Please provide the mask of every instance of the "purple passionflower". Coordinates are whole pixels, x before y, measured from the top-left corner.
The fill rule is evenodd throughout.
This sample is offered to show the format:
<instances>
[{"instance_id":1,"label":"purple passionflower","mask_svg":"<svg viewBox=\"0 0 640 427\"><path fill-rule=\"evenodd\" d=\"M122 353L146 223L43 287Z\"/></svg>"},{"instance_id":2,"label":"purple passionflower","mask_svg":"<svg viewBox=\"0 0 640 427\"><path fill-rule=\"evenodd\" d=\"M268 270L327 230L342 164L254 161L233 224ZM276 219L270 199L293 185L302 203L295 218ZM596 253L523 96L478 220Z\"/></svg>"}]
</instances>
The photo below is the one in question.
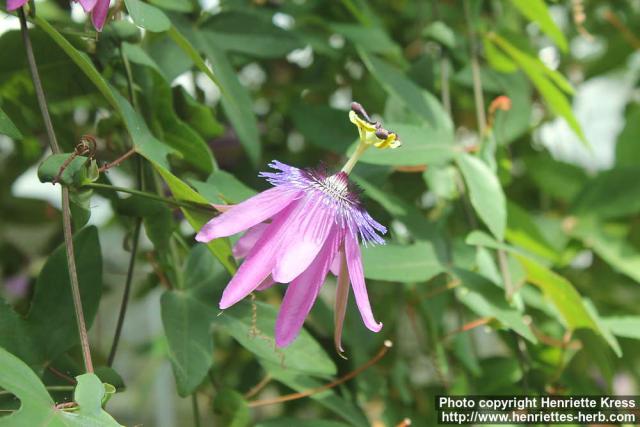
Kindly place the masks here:
<instances>
[{"instance_id":1,"label":"purple passionflower","mask_svg":"<svg viewBox=\"0 0 640 427\"><path fill-rule=\"evenodd\" d=\"M364 149L360 149L339 173L330 174L324 169L299 169L274 160L269 166L278 172L264 172L259 175L266 179L273 187L237 205L223 208L224 212L207 223L196 236L196 240L204 242L246 231L233 248L234 257L246 258L225 289L219 304L221 309L225 309L240 301L255 290L263 290L276 283L289 284L276 321L275 332L276 345L280 347L288 346L297 336L330 270L338 277L335 317L335 347L342 353L341 334L349 291L349 282L353 289L356 303L365 326L373 332L379 332L383 325L374 318L366 289L359 243L370 244L385 244L381 234L386 233L386 228L374 220L366 211L347 175ZM361 131L361 144L374 145L383 143L380 138L363 142L371 134L352 118ZM374 134L381 128L367 121ZM398 143L396 135L392 133L392 142Z\"/></svg>"},{"instance_id":2,"label":"purple passionflower","mask_svg":"<svg viewBox=\"0 0 640 427\"><path fill-rule=\"evenodd\" d=\"M110 0L73 0L79 2L86 13L91 13L92 22L97 31L102 31L107 18L110 2ZM13 11L27 4L28 0L7 0L7 11Z\"/></svg>"}]
</instances>

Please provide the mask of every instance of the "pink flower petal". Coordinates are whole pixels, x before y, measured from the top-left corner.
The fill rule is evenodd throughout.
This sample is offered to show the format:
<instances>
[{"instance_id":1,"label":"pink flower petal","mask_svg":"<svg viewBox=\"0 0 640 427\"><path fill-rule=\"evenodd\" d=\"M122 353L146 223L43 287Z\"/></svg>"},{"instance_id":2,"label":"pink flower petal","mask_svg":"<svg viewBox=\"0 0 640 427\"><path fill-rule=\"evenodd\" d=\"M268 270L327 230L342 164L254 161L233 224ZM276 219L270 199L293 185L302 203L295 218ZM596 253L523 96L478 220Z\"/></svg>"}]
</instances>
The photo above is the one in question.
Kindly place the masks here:
<instances>
[{"instance_id":1,"label":"pink flower petal","mask_svg":"<svg viewBox=\"0 0 640 427\"><path fill-rule=\"evenodd\" d=\"M256 289L256 291L263 291L277 284L279 284L278 283L274 281L271 275L268 275L261 283Z\"/></svg>"},{"instance_id":2,"label":"pink flower petal","mask_svg":"<svg viewBox=\"0 0 640 427\"><path fill-rule=\"evenodd\" d=\"M347 307L349 292L349 278L346 260L343 247L334 258L334 262L337 258L339 267L338 268L336 294L334 313L334 344L336 351L340 354L344 352L341 342L342 331Z\"/></svg>"},{"instance_id":3,"label":"pink flower petal","mask_svg":"<svg viewBox=\"0 0 640 427\"><path fill-rule=\"evenodd\" d=\"M297 204L291 204L275 217L273 221L264 232L263 236L254 247L231 280L225 289L219 304L220 309L225 309L236 303L253 291L267 278L274 266L276 261L276 255L281 244L284 231L290 222L292 212L296 212Z\"/></svg>"},{"instance_id":4,"label":"pink flower petal","mask_svg":"<svg viewBox=\"0 0 640 427\"><path fill-rule=\"evenodd\" d=\"M13 11L21 7L25 4L26 4L28 0L7 0L7 11Z\"/></svg>"},{"instance_id":5,"label":"pink flower petal","mask_svg":"<svg viewBox=\"0 0 640 427\"><path fill-rule=\"evenodd\" d=\"M282 210L298 197L300 193L293 191L284 191L280 188L274 187L248 199L209 221L199 232L196 236L196 240L202 242L207 242L217 238L229 236L247 229L273 216Z\"/></svg>"},{"instance_id":6,"label":"pink flower petal","mask_svg":"<svg viewBox=\"0 0 640 427\"><path fill-rule=\"evenodd\" d=\"M355 299L363 321L367 328L374 332L379 332L383 326L382 323L376 322L373 316L365 284L363 270L360 248L356 237L347 231L345 238L345 249L346 259L350 280L354 291Z\"/></svg>"},{"instance_id":7,"label":"pink flower petal","mask_svg":"<svg viewBox=\"0 0 640 427\"><path fill-rule=\"evenodd\" d=\"M330 266L330 270L333 275L337 277L338 277L340 270L341 260L341 256L339 251L335 256Z\"/></svg>"},{"instance_id":8,"label":"pink flower petal","mask_svg":"<svg viewBox=\"0 0 640 427\"><path fill-rule=\"evenodd\" d=\"M96 6L97 0L77 0L81 5L85 12L89 12L92 11L95 6Z\"/></svg>"},{"instance_id":9,"label":"pink flower petal","mask_svg":"<svg viewBox=\"0 0 640 427\"><path fill-rule=\"evenodd\" d=\"M92 10L91 14L92 22L97 31L102 31L108 15L110 0L96 0L96 3Z\"/></svg>"},{"instance_id":10,"label":"pink flower petal","mask_svg":"<svg viewBox=\"0 0 640 427\"><path fill-rule=\"evenodd\" d=\"M336 228L335 217L335 211L319 201L305 203L296 218L291 222L291 226L287 228L282 247L277 255L277 260L272 275L275 281L281 283L289 283L306 270L316 257L333 229Z\"/></svg>"},{"instance_id":11,"label":"pink flower petal","mask_svg":"<svg viewBox=\"0 0 640 427\"><path fill-rule=\"evenodd\" d=\"M336 231L326 241L317 257L302 274L297 277L288 287L276 320L275 333L276 346L281 347L289 345L297 336L302 328L303 324L315 301L328 272L330 263L336 250Z\"/></svg>"},{"instance_id":12,"label":"pink flower petal","mask_svg":"<svg viewBox=\"0 0 640 427\"><path fill-rule=\"evenodd\" d=\"M264 232L267 228L269 224L265 223L260 223L248 229L244 235L236 242L232 249L233 255L236 259L241 259L246 257L262 236Z\"/></svg>"}]
</instances>

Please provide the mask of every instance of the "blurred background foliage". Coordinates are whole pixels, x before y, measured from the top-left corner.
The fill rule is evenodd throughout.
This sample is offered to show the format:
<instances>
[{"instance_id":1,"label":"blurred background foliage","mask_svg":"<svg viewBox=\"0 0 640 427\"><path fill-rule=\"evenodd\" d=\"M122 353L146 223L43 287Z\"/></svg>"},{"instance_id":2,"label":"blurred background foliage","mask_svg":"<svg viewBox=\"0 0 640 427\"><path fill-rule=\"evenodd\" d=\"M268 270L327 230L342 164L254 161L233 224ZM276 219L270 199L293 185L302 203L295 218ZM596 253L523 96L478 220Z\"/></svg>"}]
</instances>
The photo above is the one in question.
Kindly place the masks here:
<instances>
[{"instance_id":1,"label":"blurred background foliage","mask_svg":"<svg viewBox=\"0 0 640 427\"><path fill-rule=\"evenodd\" d=\"M79 279L97 376L117 389L106 410L123 425L322 426L397 426L407 417L419 426L435 424L434 396L445 394L638 394L640 377L640 185L640 56L640 1L616 0L268 1L114 0L103 33L95 33L78 4L60 0L39 1L29 30L58 138L66 155L50 157L15 15L0 16L0 217L0 309L1 415L11 415L23 400L22 417L48 416L51 408L41 402L73 400L74 377L83 373L62 241L58 180L71 191ZM227 238L205 245L195 244L193 234L212 214L201 203L236 203L268 187L257 175L272 158L301 167L324 164L338 169L358 136L346 113L354 99L401 136L404 146L392 152L368 152L352 174L372 215L390 228L387 245L364 249L365 273L376 317L386 325L378 335L362 327L357 310L350 305L343 337L348 361L337 357L332 346L333 283L326 284L299 340L283 351L274 349L271 331L283 291L276 286L220 314L216 302L235 267ZM266 400L327 384L364 364L379 352L385 339L395 344L379 361L350 381L307 398L271 404ZM129 265L134 265L130 301L118 347L112 345ZM79 383L74 400L98 408L102 395L86 379ZM66 162L84 135L93 135L96 144L70 163ZM15 384L38 391L39 399L21 394ZM0 417L0 425L14 425L10 418Z\"/></svg>"}]
</instances>

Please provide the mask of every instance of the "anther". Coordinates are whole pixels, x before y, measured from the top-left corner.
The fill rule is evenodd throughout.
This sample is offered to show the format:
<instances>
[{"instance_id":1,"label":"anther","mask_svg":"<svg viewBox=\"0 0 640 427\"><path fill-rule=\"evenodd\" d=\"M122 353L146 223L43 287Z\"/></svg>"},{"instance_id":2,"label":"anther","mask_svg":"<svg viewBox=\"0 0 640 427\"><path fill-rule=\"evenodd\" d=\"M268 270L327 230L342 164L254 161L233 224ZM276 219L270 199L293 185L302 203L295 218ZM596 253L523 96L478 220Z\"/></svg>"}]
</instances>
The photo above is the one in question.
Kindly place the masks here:
<instances>
[{"instance_id":1,"label":"anther","mask_svg":"<svg viewBox=\"0 0 640 427\"><path fill-rule=\"evenodd\" d=\"M356 102L352 102L351 105L351 110L355 112L360 118L366 121L370 124L376 124L369 116L366 111L362 106L361 104Z\"/></svg>"},{"instance_id":2,"label":"anther","mask_svg":"<svg viewBox=\"0 0 640 427\"><path fill-rule=\"evenodd\" d=\"M382 128L378 128L375 133L376 137L380 139L385 140L387 139L389 135L388 131Z\"/></svg>"}]
</instances>

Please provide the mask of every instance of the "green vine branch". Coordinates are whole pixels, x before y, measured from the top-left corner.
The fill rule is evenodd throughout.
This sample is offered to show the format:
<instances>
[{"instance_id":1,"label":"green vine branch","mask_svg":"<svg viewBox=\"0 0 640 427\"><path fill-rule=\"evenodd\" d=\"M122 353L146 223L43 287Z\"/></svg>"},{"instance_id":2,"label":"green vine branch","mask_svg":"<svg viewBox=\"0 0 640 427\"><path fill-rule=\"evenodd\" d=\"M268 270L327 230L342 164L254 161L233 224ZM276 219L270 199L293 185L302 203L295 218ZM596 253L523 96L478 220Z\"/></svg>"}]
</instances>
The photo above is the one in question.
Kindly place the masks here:
<instances>
[{"instance_id":1,"label":"green vine branch","mask_svg":"<svg viewBox=\"0 0 640 427\"><path fill-rule=\"evenodd\" d=\"M76 319L82 351L84 366L87 373L94 373L86 324L84 316L75 259L69 195L69 189L63 186L62 191L62 207L63 229L69 275ZM37 100L47 134L49 144L53 153L57 154L61 152L54 130L48 108L45 94L39 74L31 41L29 35L25 13L22 7L18 12L22 37L26 52L28 65L36 94Z\"/></svg>"}]
</instances>

